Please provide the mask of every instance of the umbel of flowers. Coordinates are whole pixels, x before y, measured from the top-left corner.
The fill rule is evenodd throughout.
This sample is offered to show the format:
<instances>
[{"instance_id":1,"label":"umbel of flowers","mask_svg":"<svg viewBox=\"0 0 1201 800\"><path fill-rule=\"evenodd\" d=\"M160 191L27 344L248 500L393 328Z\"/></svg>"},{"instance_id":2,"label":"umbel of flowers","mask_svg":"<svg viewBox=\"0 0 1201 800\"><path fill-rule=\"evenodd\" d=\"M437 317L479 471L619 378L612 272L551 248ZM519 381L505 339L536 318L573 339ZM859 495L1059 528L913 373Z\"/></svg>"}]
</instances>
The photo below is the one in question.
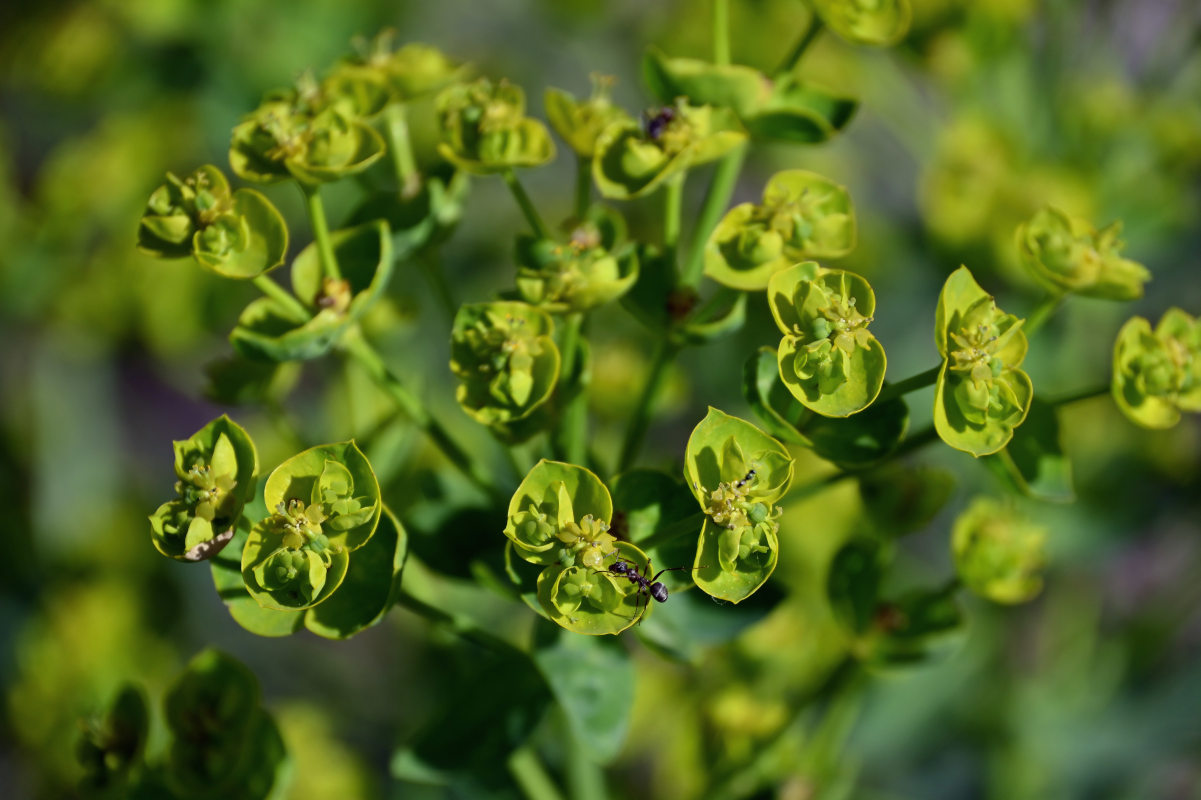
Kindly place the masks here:
<instances>
[{"instance_id":1,"label":"umbel of flowers","mask_svg":"<svg viewBox=\"0 0 1201 800\"><path fill-rule=\"evenodd\" d=\"M1120 240L1121 222L1116 222L1098 231L1085 220L1067 215L1051 206L1040 210L1028 221L1019 226L1016 235L1022 262L1029 272L1052 291L1120 301L1132 300L1142 296L1144 283L1150 279L1150 273L1143 265L1119 255L1125 244Z\"/></svg>"},{"instance_id":2,"label":"umbel of flowers","mask_svg":"<svg viewBox=\"0 0 1201 800\"><path fill-rule=\"evenodd\" d=\"M1177 307L1166 311L1154 331L1147 319L1140 317L1133 317L1120 329L1114 349L1112 393L1119 408L1135 423L1148 428L1170 428L1179 421L1180 412L1201 412L1201 322Z\"/></svg>"}]
</instances>

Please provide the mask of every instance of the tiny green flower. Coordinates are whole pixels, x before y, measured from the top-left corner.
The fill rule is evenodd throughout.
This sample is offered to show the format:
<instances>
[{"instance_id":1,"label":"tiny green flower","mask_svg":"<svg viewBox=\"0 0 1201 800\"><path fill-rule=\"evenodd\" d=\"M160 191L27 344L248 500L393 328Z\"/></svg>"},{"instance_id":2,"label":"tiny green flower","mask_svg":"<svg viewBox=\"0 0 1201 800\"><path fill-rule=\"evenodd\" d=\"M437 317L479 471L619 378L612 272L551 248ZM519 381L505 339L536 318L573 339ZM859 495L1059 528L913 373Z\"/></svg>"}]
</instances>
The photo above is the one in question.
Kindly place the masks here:
<instances>
[{"instance_id":1,"label":"tiny green flower","mask_svg":"<svg viewBox=\"0 0 1201 800\"><path fill-rule=\"evenodd\" d=\"M995 602L1009 604L1021 603L1031 599L1041 590L1043 580L1040 573L1044 563L1044 547L1047 530L1019 514L1010 506L985 497L979 497L955 521L952 534L952 547L956 568L965 585L974 592Z\"/></svg>"},{"instance_id":2,"label":"tiny green flower","mask_svg":"<svg viewBox=\"0 0 1201 800\"><path fill-rule=\"evenodd\" d=\"M614 248L611 242L605 242L598 226L589 219L576 225L566 243L524 236L518 238L517 253L518 269L516 283L518 294L527 302L554 313L588 310L616 299L631 289L638 278L639 268L637 252L632 244L626 243Z\"/></svg>"},{"instance_id":3,"label":"tiny green flower","mask_svg":"<svg viewBox=\"0 0 1201 800\"><path fill-rule=\"evenodd\" d=\"M934 413L935 427L942 439L954 448L980 456L997 452L1007 444L1028 413L1033 395L1030 379L1020 368L1027 349L1027 339L1021 330L1022 320L998 310L993 298L982 290L964 266L949 277L940 295L935 328L937 346L944 360L937 383Z\"/></svg>"},{"instance_id":4,"label":"tiny green flower","mask_svg":"<svg viewBox=\"0 0 1201 800\"><path fill-rule=\"evenodd\" d=\"M591 159L595 153L597 141L603 131L613 123L633 122L630 115L622 108L613 104L609 92L617 79L594 72L590 77L594 88L589 99L577 101L570 93L550 87L545 91L544 100L548 119L552 127L577 155L585 159Z\"/></svg>"},{"instance_id":5,"label":"tiny green flower","mask_svg":"<svg viewBox=\"0 0 1201 800\"><path fill-rule=\"evenodd\" d=\"M1148 320L1141 317L1133 317L1120 329L1114 349L1112 393L1120 409L1136 424L1149 428L1170 428L1179 421L1181 411L1201 413L1201 322L1178 308L1170 308L1153 331Z\"/></svg>"},{"instance_id":6,"label":"tiny green flower","mask_svg":"<svg viewBox=\"0 0 1201 800\"><path fill-rule=\"evenodd\" d=\"M552 338L553 323L545 313L523 303L511 302L464 304L456 315L451 340L451 368L461 382L456 392L456 399L468 414L485 425L503 425L525 418L552 395L558 376L560 356Z\"/></svg>"},{"instance_id":7,"label":"tiny green flower","mask_svg":"<svg viewBox=\"0 0 1201 800\"><path fill-rule=\"evenodd\" d=\"M894 44L906 34L910 25L912 13L909 0L806 0L825 25L840 37L854 43L875 46L885 46Z\"/></svg>"},{"instance_id":8,"label":"tiny green flower","mask_svg":"<svg viewBox=\"0 0 1201 800\"><path fill-rule=\"evenodd\" d=\"M351 42L356 52L343 63L373 71L387 84L395 101L408 102L440 90L451 83L462 79L468 70L467 66L456 63L435 47L419 43L410 43L394 49L395 30L390 28L382 31L372 38L358 37ZM342 65L333 74L338 74Z\"/></svg>"},{"instance_id":9,"label":"tiny green flower","mask_svg":"<svg viewBox=\"0 0 1201 800\"><path fill-rule=\"evenodd\" d=\"M164 555L184 561L197 561L213 557L230 541L244 505L253 491L257 460L254 445L245 431L225 415L211 422L187 440L174 442L177 499L163 503L150 518L153 544Z\"/></svg>"},{"instance_id":10,"label":"tiny green flower","mask_svg":"<svg viewBox=\"0 0 1201 800\"><path fill-rule=\"evenodd\" d=\"M710 407L707 417L693 430L686 448L685 478L706 517L699 539L694 566L696 584L710 595L733 602L739 602L754 593L767 579L775 567L778 555L778 519L783 510L777 504L786 492L792 480L793 459L781 444L749 423Z\"/></svg>"},{"instance_id":11,"label":"tiny green flower","mask_svg":"<svg viewBox=\"0 0 1201 800\"><path fill-rule=\"evenodd\" d=\"M769 305L783 337L777 350L781 379L796 398L808 408L824 416L845 417L863 410L874 401L883 384L886 362L884 349L867 328L875 311L875 298L871 287L862 277L845 271L825 269L814 262L803 262L773 275L768 286Z\"/></svg>"},{"instance_id":12,"label":"tiny green flower","mask_svg":"<svg viewBox=\"0 0 1201 800\"><path fill-rule=\"evenodd\" d=\"M705 274L726 286L747 291L765 289L772 275L794 263L812 258L836 258L848 254L855 245L855 219L853 207L846 189L817 174L801 170L788 170L776 174L767 183L761 204L743 203L730 210L711 233L705 249Z\"/></svg>"},{"instance_id":13,"label":"tiny green flower","mask_svg":"<svg viewBox=\"0 0 1201 800\"><path fill-rule=\"evenodd\" d=\"M525 95L521 88L504 80L494 83L484 77L471 83L452 85L441 92L435 100L440 132L439 153L457 167L476 174L498 173L512 168L541 166L554 158L555 150L549 132L543 123L525 115Z\"/></svg>"},{"instance_id":14,"label":"tiny green flower","mask_svg":"<svg viewBox=\"0 0 1201 800\"><path fill-rule=\"evenodd\" d=\"M1122 223L1116 222L1098 231L1083 219L1071 217L1052 207L1045 207L1017 229L1017 241L1023 264L1034 277L1053 291L1114 300L1131 300L1143 296L1143 284L1152 277L1145 267L1120 255L1124 243L1118 238Z\"/></svg>"}]
</instances>

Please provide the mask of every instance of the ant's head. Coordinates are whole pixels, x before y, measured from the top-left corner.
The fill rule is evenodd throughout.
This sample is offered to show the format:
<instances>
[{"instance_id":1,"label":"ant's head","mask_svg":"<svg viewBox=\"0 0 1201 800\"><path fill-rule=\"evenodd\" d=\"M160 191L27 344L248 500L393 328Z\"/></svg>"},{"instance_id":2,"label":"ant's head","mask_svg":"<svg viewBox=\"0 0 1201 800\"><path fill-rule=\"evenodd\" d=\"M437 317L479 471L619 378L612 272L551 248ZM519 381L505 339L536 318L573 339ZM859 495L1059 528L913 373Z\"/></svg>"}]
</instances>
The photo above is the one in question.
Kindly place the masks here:
<instances>
[{"instance_id":1,"label":"ant's head","mask_svg":"<svg viewBox=\"0 0 1201 800\"><path fill-rule=\"evenodd\" d=\"M670 106L666 106L654 113L645 112L643 119L643 128L647 137L653 141L657 141L662 135L667 126L676 118L676 110Z\"/></svg>"},{"instance_id":2,"label":"ant's head","mask_svg":"<svg viewBox=\"0 0 1201 800\"><path fill-rule=\"evenodd\" d=\"M610 567L611 572L619 574L628 574L633 572L633 565L619 558Z\"/></svg>"}]
</instances>

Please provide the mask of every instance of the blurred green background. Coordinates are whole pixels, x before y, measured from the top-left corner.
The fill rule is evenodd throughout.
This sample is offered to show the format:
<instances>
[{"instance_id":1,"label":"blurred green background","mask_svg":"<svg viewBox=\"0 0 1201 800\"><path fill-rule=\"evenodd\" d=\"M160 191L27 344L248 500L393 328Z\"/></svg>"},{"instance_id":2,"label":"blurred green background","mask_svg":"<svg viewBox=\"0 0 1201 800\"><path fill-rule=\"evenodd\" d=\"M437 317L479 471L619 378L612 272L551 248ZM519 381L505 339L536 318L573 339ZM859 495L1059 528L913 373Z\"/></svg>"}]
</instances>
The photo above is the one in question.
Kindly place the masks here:
<instances>
[{"instance_id":1,"label":"blurred green background","mask_svg":"<svg viewBox=\"0 0 1201 800\"><path fill-rule=\"evenodd\" d=\"M619 76L614 98L635 112L651 104L636 67L650 43L675 56L709 56L708 2L611 0L442 0L436 3L312 0L50 0L0 9L0 476L5 556L0 562L0 783L7 797L72 797L76 719L98 710L125 679L160 693L194 651L212 643L251 665L298 761L291 798L444 796L388 777L391 753L456 699L460 681L478 681L453 640L404 610L350 642L259 639L237 627L212 589L207 570L164 560L151 547L146 515L171 493L170 446L224 409L252 431L268 468L306 444L358 436L366 441L390 502L417 540L461 536L500 548L502 520L446 517L463 490L361 375L330 360L307 364L279 414L207 402L205 365L229 353L225 335L252 292L179 262L158 262L133 251L135 230L146 199L168 169L182 174L205 162L225 166L230 128L269 91L346 53L350 39L387 27L525 86L535 114L549 84L585 95L592 70ZM1064 425L1079 497L1074 505L1024 504L1052 530L1046 588L1037 601L1012 610L968 600L968 630L954 652L934 663L876 678L843 731L795 725L776 735L842 651L823 593L826 564L842 540L872 524L853 481L793 505L783 517L777 584L787 595L766 619L729 643L697 647L692 661L667 661L634 641L639 686L630 736L608 779L614 797L704 797L713 763L753 763L740 794L786 798L1201 798L1201 427L1195 417L1164 433L1135 429L1106 398L1073 405ZM1115 331L1131 313L1155 319L1170 305L1201 313L1201 6L1191 0L915 0L913 28L899 47L879 52L823 36L804 60L804 73L863 101L847 133L822 148L758 147L745 168L734 201L756 200L769 174L789 166L813 169L849 187L859 215L859 247L840 265L868 276L880 302L873 330L888 350L892 380L927 369L937 360L932 331L938 288L955 266L966 263L1004 310L1026 315L1041 297L1017 266L1013 229L1046 202L1099 224L1124 220L1128 255L1153 271L1145 298L1128 305L1073 298L1039 335L1026 364L1037 390L1054 397L1107 381ZM677 471L687 434L709 404L748 417L738 390L743 358L778 335L761 298L754 299L740 335L682 355L643 461ZM416 270L403 268L368 326L388 358L468 441L486 438L452 403L446 323ZM461 300L483 300L512 283L511 240L523 223L500 181L476 180L460 227L441 255ZM595 447L612 458L646 367L647 333L615 307L593 326ZM989 472L969 457L935 445L912 461L953 470L959 482L948 508L903 544L897 582L936 582L950 573L949 523L974 493L1002 491ZM771 70L787 52L808 14L799 0L747 0L733 3L733 60ZM570 205L573 166L565 155L524 179L543 211ZM309 240L298 192L266 187L291 224L294 253ZM657 237L658 197L626 207L635 234ZM357 196L351 183L328 193L335 226ZM912 430L928 423L931 389L911 396ZM432 162L431 130L417 130L420 161ZM452 547L438 569L467 576ZM799 483L827 468L801 460ZM684 219L700 204L693 179Z\"/></svg>"}]
</instances>

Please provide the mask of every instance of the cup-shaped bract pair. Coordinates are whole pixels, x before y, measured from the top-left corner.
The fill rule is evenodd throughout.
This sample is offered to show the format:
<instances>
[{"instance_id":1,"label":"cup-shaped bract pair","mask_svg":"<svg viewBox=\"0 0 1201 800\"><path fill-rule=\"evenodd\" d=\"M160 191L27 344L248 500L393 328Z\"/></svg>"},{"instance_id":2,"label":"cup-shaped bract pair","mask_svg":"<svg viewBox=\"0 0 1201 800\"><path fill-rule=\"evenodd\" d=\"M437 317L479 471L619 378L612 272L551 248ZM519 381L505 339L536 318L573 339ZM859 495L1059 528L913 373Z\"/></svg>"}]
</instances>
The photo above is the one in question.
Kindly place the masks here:
<instances>
[{"instance_id":1,"label":"cup-shaped bract pair","mask_svg":"<svg viewBox=\"0 0 1201 800\"><path fill-rule=\"evenodd\" d=\"M249 594L264 608L291 611L310 608L330 597L343 583L353 552L369 542L379 523L382 511L378 482L368 461L353 441L314 447L288 459L273 471L265 483L264 500L271 514L251 528L242 553L241 573Z\"/></svg>"},{"instance_id":2,"label":"cup-shaped bract pair","mask_svg":"<svg viewBox=\"0 0 1201 800\"><path fill-rule=\"evenodd\" d=\"M134 686L127 685L122 687L103 715L85 721L76 744L76 758L83 770L80 786L88 797L109 797L128 796L128 779L144 755L149 731L149 710L144 695Z\"/></svg>"},{"instance_id":3,"label":"cup-shaped bract pair","mask_svg":"<svg viewBox=\"0 0 1201 800\"><path fill-rule=\"evenodd\" d=\"M516 251L517 264L516 289L523 300L553 313L562 313L586 311L619 298L632 288L639 276L639 261L636 248L628 243L615 246L611 237L589 219L576 225L566 243L526 236L518 236Z\"/></svg>"},{"instance_id":4,"label":"cup-shaped bract pair","mask_svg":"<svg viewBox=\"0 0 1201 800\"><path fill-rule=\"evenodd\" d=\"M539 166L552 160L555 154L554 144L545 125L539 120L526 116L525 97L523 89L505 80L494 83L485 77L470 83L452 85L442 91L435 100L439 129L438 153L457 167L473 174L489 174L503 172L514 168Z\"/></svg>"},{"instance_id":5,"label":"cup-shaped bract pair","mask_svg":"<svg viewBox=\"0 0 1201 800\"><path fill-rule=\"evenodd\" d=\"M177 498L161 505L150 518L153 545L163 555L183 561L198 561L214 557L230 540L243 508L253 492L257 470L257 454L253 443L246 431L223 414L185 440L173 442Z\"/></svg>"},{"instance_id":6,"label":"cup-shaped bract pair","mask_svg":"<svg viewBox=\"0 0 1201 800\"><path fill-rule=\"evenodd\" d=\"M773 274L768 287L769 306L783 336L777 352L781 380L798 401L811 410L828 417L846 417L861 411L874 401L883 384L887 364L883 347L868 329L875 310L875 294L865 279L853 273L821 267L810 260Z\"/></svg>"},{"instance_id":7,"label":"cup-shaped bract pair","mask_svg":"<svg viewBox=\"0 0 1201 800\"><path fill-rule=\"evenodd\" d=\"M252 359L278 362L316 358L327 352L340 338L349 326L360 318L382 293L390 277L393 263L392 237L386 221L378 220L352 228L336 231L329 237L342 278L333 278L326 274L317 244L312 243L299 253L292 264L291 277L294 293L309 316L298 315L271 296L254 299L243 311L230 335L231 344L243 355Z\"/></svg>"},{"instance_id":8,"label":"cup-shaped bract pair","mask_svg":"<svg viewBox=\"0 0 1201 800\"><path fill-rule=\"evenodd\" d=\"M978 497L955 521L952 531L952 549L956 569L963 583L976 594L998 603L1015 604L1031 600L1041 589L1046 529L1020 514L1010 505L985 497Z\"/></svg>"},{"instance_id":9,"label":"cup-shaped bract pair","mask_svg":"<svg viewBox=\"0 0 1201 800\"><path fill-rule=\"evenodd\" d=\"M1122 223L1116 222L1098 231L1087 220L1069 216L1051 206L1040 210L1029 220L1021 224L1017 231L1017 242L1023 265L1041 283L1055 293L1070 293L1111 300L1133 300L1143 295L1143 284L1152 277L1143 265L1119 255L1125 244L1119 237Z\"/></svg>"},{"instance_id":10,"label":"cup-shaped bract pair","mask_svg":"<svg viewBox=\"0 0 1201 800\"><path fill-rule=\"evenodd\" d=\"M733 207L714 229L705 246L705 275L726 286L746 291L765 289L773 274L800 261L813 258L836 258L848 254L855 246L856 232L854 209L846 189L817 174L802 170L787 170L776 174L767 183L761 204L745 203Z\"/></svg>"},{"instance_id":11,"label":"cup-shaped bract pair","mask_svg":"<svg viewBox=\"0 0 1201 800\"><path fill-rule=\"evenodd\" d=\"M1135 317L1127 321L1120 330L1114 347L1112 393L1120 409L1135 423L1146 428L1159 429L1170 428L1178 422L1181 412L1201 412L1201 321L1178 308L1170 308L1162 317L1154 330L1145 318Z\"/></svg>"},{"instance_id":12,"label":"cup-shaped bract pair","mask_svg":"<svg viewBox=\"0 0 1201 800\"><path fill-rule=\"evenodd\" d=\"M140 251L161 258L182 258L190 255L204 268L228 278L251 279L281 264L288 244L287 228L278 210L260 192L245 188L232 191L224 174L216 166L204 165L182 179L168 172L166 181L151 194L139 225L137 246Z\"/></svg>"},{"instance_id":13,"label":"cup-shaped bract pair","mask_svg":"<svg viewBox=\"0 0 1201 800\"><path fill-rule=\"evenodd\" d=\"M642 70L646 82L661 102L670 103L683 96L694 104L724 107L733 111L753 139L818 144L832 137L849 122L857 107L856 101L787 75L772 79L752 67L730 64L716 64L691 58L669 58L652 48L643 59Z\"/></svg>"},{"instance_id":14,"label":"cup-shaped bract pair","mask_svg":"<svg viewBox=\"0 0 1201 800\"><path fill-rule=\"evenodd\" d=\"M998 309L993 298L978 285L966 267L960 267L946 280L936 310L935 339L943 362L937 380L933 422L939 435L949 446L979 456L998 452L1011 440L1014 431L1026 418L1034 394L1030 378L1020 367L1027 351L1027 339L1021 329L1023 321Z\"/></svg>"},{"instance_id":15,"label":"cup-shaped bract pair","mask_svg":"<svg viewBox=\"0 0 1201 800\"><path fill-rule=\"evenodd\" d=\"M164 697L164 715L170 737L164 774L173 796L186 797L234 796L264 800L278 792L287 778L287 751L276 725L261 705L261 691L256 677L245 665L218 651L209 649L197 654Z\"/></svg>"},{"instance_id":16,"label":"cup-shaped bract pair","mask_svg":"<svg viewBox=\"0 0 1201 800\"><path fill-rule=\"evenodd\" d=\"M633 625L645 610L650 599L640 595L640 585L609 569L619 559L642 573L648 568L647 555L635 545L618 540L609 530L613 512L612 498L606 486L595 474L585 468L561 462L542 460L527 474L510 501L504 534L510 539L515 552L526 561L546 567L537 578L537 599L552 621L571 631L587 634L616 634Z\"/></svg>"},{"instance_id":17,"label":"cup-shaped bract pair","mask_svg":"<svg viewBox=\"0 0 1201 800\"><path fill-rule=\"evenodd\" d=\"M633 122L631 116L622 108L612 103L609 93L616 78L593 72L591 78L593 89L590 98L579 100L564 90L549 87L544 94L544 104L550 125L581 159L590 160L594 156L600 135L612 124Z\"/></svg>"},{"instance_id":18,"label":"cup-shaped bract pair","mask_svg":"<svg viewBox=\"0 0 1201 800\"><path fill-rule=\"evenodd\" d=\"M305 184L316 185L363 172L386 152L386 145L378 132L358 116L360 110L346 96L329 93L309 75L299 81L297 88L273 93L253 112L234 128L229 155L232 171L246 180L268 183L293 178Z\"/></svg>"},{"instance_id":19,"label":"cup-shaped bract pair","mask_svg":"<svg viewBox=\"0 0 1201 800\"><path fill-rule=\"evenodd\" d=\"M503 426L527 417L550 398L559 376L560 355L552 337L554 323L547 314L527 304L516 302L493 302L462 305L455 316L451 339L451 369L461 382L456 391L456 398L464 410L477 421L490 426Z\"/></svg>"},{"instance_id":20,"label":"cup-shaped bract pair","mask_svg":"<svg viewBox=\"0 0 1201 800\"><path fill-rule=\"evenodd\" d=\"M841 38L857 44L883 46L894 44L906 34L910 26L912 14L909 0L805 0L815 13L828 28Z\"/></svg>"},{"instance_id":21,"label":"cup-shaped bract pair","mask_svg":"<svg viewBox=\"0 0 1201 800\"><path fill-rule=\"evenodd\" d=\"M645 115L641 124L630 120L615 123L606 128L597 141L592 166L594 180L603 197L623 200L641 196L654 191L666 180L700 164L719 158L745 142L746 134L734 113L726 108L690 105L682 100Z\"/></svg>"},{"instance_id":22,"label":"cup-shaped bract pair","mask_svg":"<svg viewBox=\"0 0 1201 800\"><path fill-rule=\"evenodd\" d=\"M687 443L685 459L685 479L706 517L699 537L694 566L694 580L702 590L716 598L737 603L756 592L774 571L778 558L778 518L783 511L777 504L790 487L793 475L793 460L783 445L750 423L710 407L707 415L694 429Z\"/></svg>"},{"instance_id":23,"label":"cup-shaped bract pair","mask_svg":"<svg viewBox=\"0 0 1201 800\"><path fill-rule=\"evenodd\" d=\"M436 47L418 43L410 43L394 49L395 29L385 29L370 39L360 37L353 41L355 53L338 62L322 82L327 96L349 103L349 107L361 116L371 116L389 102L409 102L437 91L464 77L468 67L455 63Z\"/></svg>"}]
</instances>

